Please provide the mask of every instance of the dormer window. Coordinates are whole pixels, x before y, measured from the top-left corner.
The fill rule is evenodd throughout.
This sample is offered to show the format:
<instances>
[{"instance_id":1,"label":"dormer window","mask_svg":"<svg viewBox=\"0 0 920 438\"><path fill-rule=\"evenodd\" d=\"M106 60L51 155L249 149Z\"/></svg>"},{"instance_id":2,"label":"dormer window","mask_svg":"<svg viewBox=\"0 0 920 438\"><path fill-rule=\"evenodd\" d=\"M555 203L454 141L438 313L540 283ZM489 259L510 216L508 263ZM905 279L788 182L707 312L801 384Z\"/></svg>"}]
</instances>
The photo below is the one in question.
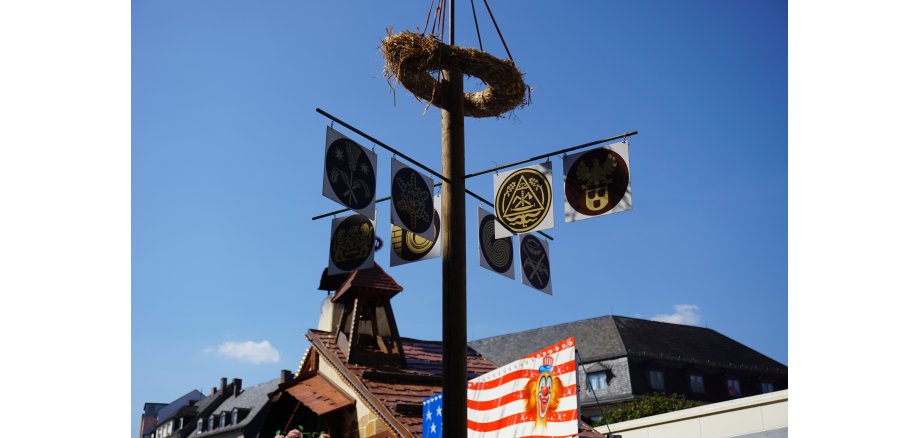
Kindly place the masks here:
<instances>
[{"instance_id":1,"label":"dormer window","mask_svg":"<svg viewBox=\"0 0 920 438\"><path fill-rule=\"evenodd\" d=\"M200 418L197 421L197 432L200 433L204 432L204 420Z\"/></svg>"},{"instance_id":2,"label":"dormer window","mask_svg":"<svg viewBox=\"0 0 920 438\"><path fill-rule=\"evenodd\" d=\"M215 417L213 415L209 417L208 422L208 430L214 430L214 421Z\"/></svg>"},{"instance_id":3,"label":"dormer window","mask_svg":"<svg viewBox=\"0 0 920 438\"><path fill-rule=\"evenodd\" d=\"M226 414L225 412L220 415L220 427L222 428L226 426Z\"/></svg>"},{"instance_id":4,"label":"dormer window","mask_svg":"<svg viewBox=\"0 0 920 438\"><path fill-rule=\"evenodd\" d=\"M239 415L239 410L235 408L234 408L232 412L231 413L231 424L237 424L239 420L238 413Z\"/></svg>"},{"instance_id":5,"label":"dormer window","mask_svg":"<svg viewBox=\"0 0 920 438\"><path fill-rule=\"evenodd\" d=\"M180 417L178 423L179 423L178 428L178 429L182 429L184 426L184 417Z\"/></svg>"}]
</instances>

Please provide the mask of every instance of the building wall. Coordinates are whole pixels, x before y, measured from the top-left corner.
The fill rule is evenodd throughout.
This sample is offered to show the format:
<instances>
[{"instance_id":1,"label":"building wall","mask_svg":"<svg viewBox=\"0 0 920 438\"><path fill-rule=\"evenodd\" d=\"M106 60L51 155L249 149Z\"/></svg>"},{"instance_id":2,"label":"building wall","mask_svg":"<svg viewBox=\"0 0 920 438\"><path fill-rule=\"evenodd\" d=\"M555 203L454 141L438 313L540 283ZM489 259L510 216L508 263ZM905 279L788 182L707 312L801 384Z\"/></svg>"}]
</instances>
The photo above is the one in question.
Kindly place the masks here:
<instances>
[{"instance_id":1,"label":"building wall","mask_svg":"<svg viewBox=\"0 0 920 438\"><path fill-rule=\"evenodd\" d=\"M320 374L336 385L356 401L355 405L356 409L358 436L361 438L367 438L390 430L386 424L366 402L339 373L337 369L326 360L322 355L318 355L318 373Z\"/></svg>"},{"instance_id":2,"label":"building wall","mask_svg":"<svg viewBox=\"0 0 920 438\"><path fill-rule=\"evenodd\" d=\"M617 402L632 399L632 386L627 357L581 364L578 368L577 373L579 391L578 396L582 416L593 417L600 415L605 408L611 406ZM589 389L587 381L587 374L595 372L605 372L607 377L607 387L593 390Z\"/></svg>"},{"instance_id":3,"label":"building wall","mask_svg":"<svg viewBox=\"0 0 920 438\"><path fill-rule=\"evenodd\" d=\"M609 425L596 427L597 433L617 435L622 438L666 438L670 437L723 438L739 437L750 438L783 438L788 436L788 389L771 393L732 400Z\"/></svg>"}]
</instances>

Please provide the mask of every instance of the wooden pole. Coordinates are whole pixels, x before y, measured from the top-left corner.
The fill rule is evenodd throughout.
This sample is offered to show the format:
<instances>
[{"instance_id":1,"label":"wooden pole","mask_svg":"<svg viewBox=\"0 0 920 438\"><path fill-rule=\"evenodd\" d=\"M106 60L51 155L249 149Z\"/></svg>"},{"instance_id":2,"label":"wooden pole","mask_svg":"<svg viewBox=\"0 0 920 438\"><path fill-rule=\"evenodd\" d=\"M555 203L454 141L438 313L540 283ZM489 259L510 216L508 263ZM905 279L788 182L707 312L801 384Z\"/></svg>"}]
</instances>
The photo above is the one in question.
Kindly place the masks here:
<instances>
[{"instance_id":1,"label":"wooden pole","mask_svg":"<svg viewBox=\"0 0 920 438\"><path fill-rule=\"evenodd\" d=\"M444 438L465 438L467 434L467 397L466 282L465 181L464 115L463 102L463 73L457 67L442 71L441 91L446 98L442 113L442 173L450 182L443 185L442 208L443 231L442 266L442 312L444 413L442 430ZM450 1L450 44L454 45L454 3Z\"/></svg>"}]
</instances>

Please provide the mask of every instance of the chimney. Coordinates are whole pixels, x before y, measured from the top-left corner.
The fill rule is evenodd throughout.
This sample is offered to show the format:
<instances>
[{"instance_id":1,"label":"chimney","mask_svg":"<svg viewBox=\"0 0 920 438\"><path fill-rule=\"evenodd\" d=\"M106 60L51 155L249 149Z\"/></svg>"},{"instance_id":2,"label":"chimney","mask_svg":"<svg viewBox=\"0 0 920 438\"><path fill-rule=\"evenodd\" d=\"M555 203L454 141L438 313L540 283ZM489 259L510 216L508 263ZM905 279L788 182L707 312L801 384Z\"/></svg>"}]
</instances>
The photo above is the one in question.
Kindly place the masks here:
<instances>
[{"instance_id":1,"label":"chimney","mask_svg":"<svg viewBox=\"0 0 920 438\"><path fill-rule=\"evenodd\" d=\"M227 395L227 378L223 376L220 380L220 394L223 395Z\"/></svg>"},{"instance_id":2,"label":"chimney","mask_svg":"<svg viewBox=\"0 0 920 438\"><path fill-rule=\"evenodd\" d=\"M212 387L210 394L211 395L215 395L217 393L217 389L216 387Z\"/></svg>"},{"instance_id":3,"label":"chimney","mask_svg":"<svg viewBox=\"0 0 920 438\"><path fill-rule=\"evenodd\" d=\"M286 383L292 380L292 372L289 370L281 370L280 379L280 383Z\"/></svg>"},{"instance_id":4,"label":"chimney","mask_svg":"<svg viewBox=\"0 0 920 438\"><path fill-rule=\"evenodd\" d=\"M235 397L239 395L241 391L242 387L242 380L238 378L234 378L232 382L232 386L233 396Z\"/></svg>"}]
</instances>

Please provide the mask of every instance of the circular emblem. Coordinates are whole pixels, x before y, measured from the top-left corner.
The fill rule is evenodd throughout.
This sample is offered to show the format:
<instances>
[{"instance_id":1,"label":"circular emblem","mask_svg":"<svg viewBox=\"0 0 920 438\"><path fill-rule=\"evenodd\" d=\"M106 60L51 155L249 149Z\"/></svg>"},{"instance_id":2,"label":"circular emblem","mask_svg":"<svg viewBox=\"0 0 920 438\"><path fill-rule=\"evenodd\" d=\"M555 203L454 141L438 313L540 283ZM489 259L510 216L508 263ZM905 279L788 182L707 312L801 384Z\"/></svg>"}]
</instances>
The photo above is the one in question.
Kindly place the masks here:
<instances>
[{"instance_id":1,"label":"circular emblem","mask_svg":"<svg viewBox=\"0 0 920 438\"><path fill-rule=\"evenodd\" d=\"M333 232L330 247L330 261L338 268L343 271L352 271L362 265L374 249L375 245L375 236L372 222L362 215L354 214L344 219Z\"/></svg>"},{"instance_id":2,"label":"circular emblem","mask_svg":"<svg viewBox=\"0 0 920 438\"><path fill-rule=\"evenodd\" d=\"M491 268L497 272L502 273L507 272L511 267L513 259L513 249L511 237L495 239L495 216L491 214L483 217L479 227L479 237L480 247L485 259Z\"/></svg>"},{"instance_id":3,"label":"circular emblem","mask_svg":"<svg viewBox=\"0 0 920 438\"><path fill-rule=\"evenodd\" d=\"M529 231L537 227L550 212L550 206L552 198L552 191L551 184L543 173L531 168L524 168L514 172L506 178L499 187L495 202L496 216L501 223L509 230L515 233L521 233Z\"/></svg>"},{"instance_id":4,"label":"circular emblem","mask_svg":"<svg viewBox=\"0 0 920 438\"><path fill-rule=\"evenodd\" d=\"M433 221L435 237L433 241L425 239L414 233L392 225L392 243L394 252L402 259L408 261L415 261L424 258L434 247L434 245L438 238L440 230L440 219L436 210L433 210L434 219Z\"/></svg>"},{"instance_id":5,"label":"circular emblem","mask_svg":"<svg viewBox=\"0 0 920 438\"><path fill-rule=\"evenodd\" d=\"M620 201L626 192L629 182L629 171L624 159L617 153L608 149L601 148L584 153L573 163L565 177L565 194L568 204L576 211L584 215L593 216L601 215L613 209Z\"/></svg>"},{"instance_id":6,"label":"circular emblem","mask_svg":"<svg viewBox=\"0 0 920 438\"><path fill-rule=\"evenodd\" d=\"M531 235L526 235L521 238L521 259L522 275L526 277L531 285L538 289L544 289L550 283L549 256L541 242L535 237Z\"/></svg>"},{"instance_id":7,"label":"circular emblem","mask_svg":"<svg viewBox=\"0 0 920 438\"><path fill-rule=\"evenodd\" d=\"M415 170L408 168L402 168L394 174L391 188L392 200L394 208L405 229L414 233L421 233L426 231L431 227L434 210L433 200L424 178Z\"/></svg>"},{"instance_id":8,"label":"circular emblem","mask_svg":"<svg viewBox=\"0 0 920 438\"><path fill-rule=\"evenodd\" d=\"M376 179L372 162L362 147L353 141L346 138L341 138L334 141L327 150L325 161L325 170L326 176L333 191L343 205L356 210L364 209L373 202L375 194Z\"/></svg>"}]
</instances>

